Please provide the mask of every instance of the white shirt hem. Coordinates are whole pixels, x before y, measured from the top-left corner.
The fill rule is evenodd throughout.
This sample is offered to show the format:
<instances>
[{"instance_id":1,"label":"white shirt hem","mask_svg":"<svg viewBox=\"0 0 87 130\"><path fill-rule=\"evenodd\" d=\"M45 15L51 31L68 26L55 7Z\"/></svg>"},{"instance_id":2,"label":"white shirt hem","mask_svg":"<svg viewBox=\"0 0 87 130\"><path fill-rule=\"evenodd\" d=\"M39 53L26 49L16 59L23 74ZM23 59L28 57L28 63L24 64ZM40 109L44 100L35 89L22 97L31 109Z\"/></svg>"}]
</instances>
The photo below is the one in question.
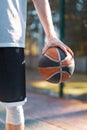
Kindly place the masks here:
<instances>
[{"instance_id":1,"label":"white shirt hem","mask_svg":"<svg viewBox=\"0 0 87 130\"><path fill-rule=\"evenodd\" d=\"M0 43L0 47L16 47L25 48L25 44L21 43Z\"/></svg>"}]
</instances>

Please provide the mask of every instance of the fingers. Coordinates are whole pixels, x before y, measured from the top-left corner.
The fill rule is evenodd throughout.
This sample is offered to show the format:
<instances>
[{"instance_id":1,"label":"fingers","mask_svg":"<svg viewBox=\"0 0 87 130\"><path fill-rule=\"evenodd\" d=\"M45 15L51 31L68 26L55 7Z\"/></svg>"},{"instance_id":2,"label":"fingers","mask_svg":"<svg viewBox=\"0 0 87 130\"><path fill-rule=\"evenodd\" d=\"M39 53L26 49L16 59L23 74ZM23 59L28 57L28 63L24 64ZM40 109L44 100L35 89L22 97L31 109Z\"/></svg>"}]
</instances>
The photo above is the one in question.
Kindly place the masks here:
<instances>
[{"instance_id":1,"label":"fingers","mask_svg":"<svg viewBox=\"0 0 87 130\"><path fill-rule=\"evenodd\" d=\"M58 47L62 49L66 55L68 55L67 51L68 52L72 55L73 58L74 56L74 54L72 50L66 45L60 41L60 42L56 40L57 41L46 44L42 51L42 54L44 54L49 48L54 47Z\"/></svg>"},{"instance_id":2,"label":"fingers","mask_svg":"<svg viewBox=\"0 0 87 130\"><path fill-rule=\"evenodd\" d=\"M73 58L74 56L74 54L72 50L66 45L64 46L66 46L66 50L70 53Z\"/></svg>"},{"instance_id":3,"label":"fingers","mask_svg":"<svg viewBox=\"0 0 87 130\"><path fill-rule=\"evenodd\" d=\"M44 54L49 48L54 47L58 47L62 49L67 56L67 51L65 46L63 44L56 42L57 43L52 42L54 43L50 43L46 44L42 51L42 54Z\"/></svg>"}]
</instances>

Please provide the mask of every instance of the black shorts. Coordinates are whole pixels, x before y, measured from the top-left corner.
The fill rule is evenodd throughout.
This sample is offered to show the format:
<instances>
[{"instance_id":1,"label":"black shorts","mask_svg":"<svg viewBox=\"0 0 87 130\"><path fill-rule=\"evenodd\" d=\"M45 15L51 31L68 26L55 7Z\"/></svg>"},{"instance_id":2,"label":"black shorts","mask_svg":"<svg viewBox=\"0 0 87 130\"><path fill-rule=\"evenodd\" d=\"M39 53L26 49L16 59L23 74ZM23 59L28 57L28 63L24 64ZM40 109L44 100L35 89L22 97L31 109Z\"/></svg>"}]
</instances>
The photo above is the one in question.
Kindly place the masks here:
<instances>
[{"instance_id":1,"label":"black shorts","mask_svg":"<svg viewBox=\"0 0 87 130\"><path fill-rule=\"evenodd\" d=\"M7 48L0 48L0 100L1 102L10 103L20 102L25 100L26 96L25 79L25 65L24 50L23 48L9 47Z\"/></svg>"}]
</instances>

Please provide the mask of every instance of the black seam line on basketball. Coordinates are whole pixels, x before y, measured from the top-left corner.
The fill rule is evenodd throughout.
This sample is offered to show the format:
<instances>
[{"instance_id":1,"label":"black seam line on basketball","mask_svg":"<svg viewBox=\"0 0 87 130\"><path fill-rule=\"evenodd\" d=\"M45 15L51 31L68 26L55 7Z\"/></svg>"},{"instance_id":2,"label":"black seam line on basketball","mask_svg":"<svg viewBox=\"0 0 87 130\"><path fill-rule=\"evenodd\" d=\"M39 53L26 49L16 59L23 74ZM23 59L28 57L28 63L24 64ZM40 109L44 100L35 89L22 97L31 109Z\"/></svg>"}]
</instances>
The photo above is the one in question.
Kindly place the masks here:
<instances>
[{"instance_id":1,"label":"black seam line on basketball","mask_svg":"<svg viewBox=\"0 0 87 130\"><path fill-rule=\"evenodd\" d=\"M71 75L72 75L67 67L66 66L67 72ZM65 69L65 67L62 67L62 71L65 72L66 72Z\"/></svg>"},{"instance_id":2,"label":"black seam line on basketball","mask_svg":"<svg viewBox=\"0 0 87 130\"><path fill-rule=\"evenodd\" d=\"M71 76L71 74L67 73L69 72L63 71L61 72L65 73L69 75L70 78Z\"/></svg>"},{"instance_id":3,"label":"black seam line on basketball","mask_svg":"<svg viewBox=\"0 0 87 130\"><path fill-rule=\"evenodd\" d=\"M55 60L47 55L45 53L45 56L51 60L53 60L55 62L59 62L61 61Z\"/></svg>"},{"instance_id":4,"label":"black seam line on basketball","mask_svg":"<svg viewBox=\"0 0 87 130\"><path fill-rule=\"evenodd\" d=\"M46 80L48 80L52 77L56 75L54 74L61 74L59 72L55 72L55 73L48 77Z\"/></svg>"}]
</instances>

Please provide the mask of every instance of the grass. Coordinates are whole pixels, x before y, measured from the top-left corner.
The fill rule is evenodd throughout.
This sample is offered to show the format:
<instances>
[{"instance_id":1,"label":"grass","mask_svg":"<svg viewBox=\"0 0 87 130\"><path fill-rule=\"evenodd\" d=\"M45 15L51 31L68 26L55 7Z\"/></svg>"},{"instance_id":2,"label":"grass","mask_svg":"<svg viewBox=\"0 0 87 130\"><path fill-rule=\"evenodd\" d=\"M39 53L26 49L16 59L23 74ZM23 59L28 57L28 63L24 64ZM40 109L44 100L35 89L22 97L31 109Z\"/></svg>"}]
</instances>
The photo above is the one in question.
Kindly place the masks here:
<instances>
[{"instance_id":1,"label":"grass","mask_svg":"<svg viewBox=\"0 0 87 130\"><path fill-rule=\"evenodd\" d=\"M87 92L87 75L85 74L79 74L75 73L71 78L71 79L66 82L65 85L64 90L63 88L64 94L68 95L70 94L79 96L78 95L86 94ZM50 90L55 93L57 93L55 94L59 93L59 84L53 84L43 80L42 78L41 80L41 78L36 70L28 70L27 73L27 84L35 87L38 89L43 90L45 89Z\"/></svg>"}]
</instances>

